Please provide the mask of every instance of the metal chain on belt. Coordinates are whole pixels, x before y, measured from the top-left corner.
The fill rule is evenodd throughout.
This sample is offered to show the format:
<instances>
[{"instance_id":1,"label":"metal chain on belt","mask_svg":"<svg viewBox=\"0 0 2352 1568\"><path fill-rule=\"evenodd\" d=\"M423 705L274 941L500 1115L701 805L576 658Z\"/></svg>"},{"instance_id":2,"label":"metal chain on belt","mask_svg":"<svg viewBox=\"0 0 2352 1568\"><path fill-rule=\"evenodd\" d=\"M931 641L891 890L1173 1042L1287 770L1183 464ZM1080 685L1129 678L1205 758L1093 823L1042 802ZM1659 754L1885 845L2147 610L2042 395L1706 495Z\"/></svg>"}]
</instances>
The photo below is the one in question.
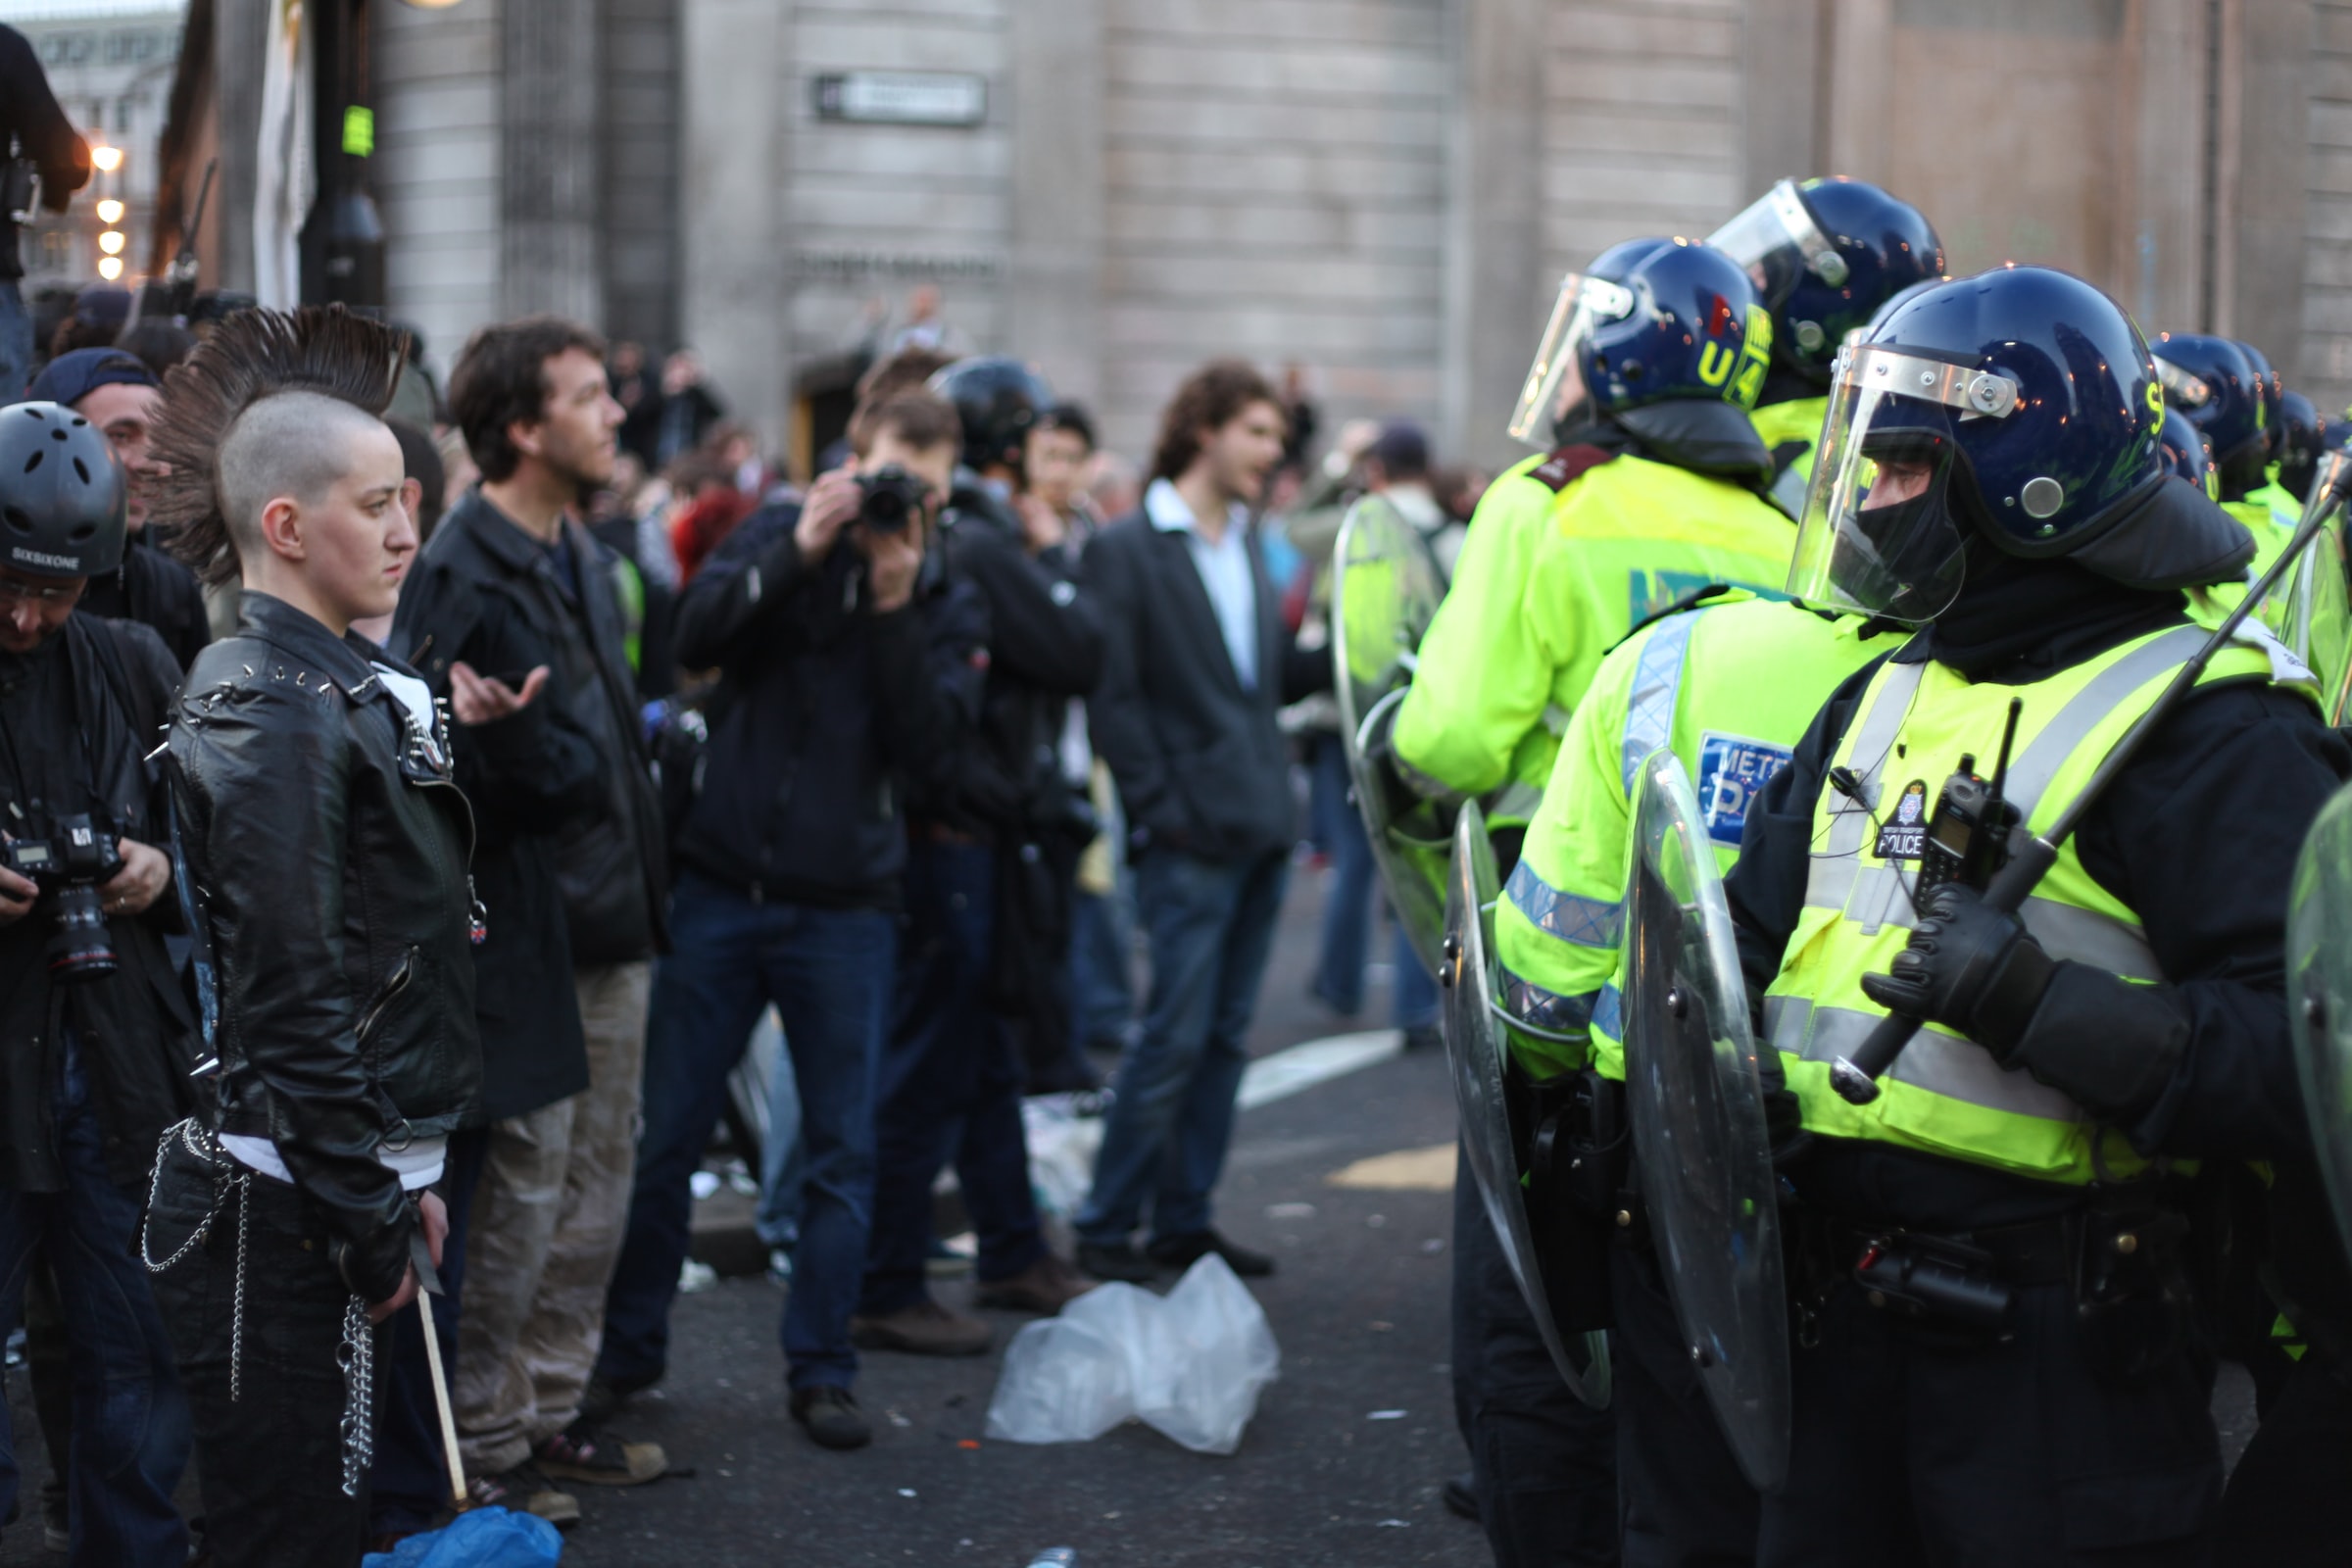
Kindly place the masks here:
<instances>
[{"instance_id":1,"label":"metal chain on belt","mask_svg":"<svg viewBox=\"0 0 2352 1568\"><path fill-rule=\"evenodd\" d=\"M337 1360L345 1375L348 1402L340 1425L343 1448L343 1494L354 1498L372 1462L372 1372L373 1327L369 1320L368 1303L355 1295L348 1298Z\"/></svg>"},{"instance_id":2,"label":"metal chain on belt","mask_svg":"<svg viewBox=\"0 0 2352 1568\"><path fill-rule=\"evenodd\" d=\"M149 1242L149 1229L160 1195L161 1172L172 1142L176 1136L194 1157L217 1170L226 1170L231 1162L215 1135L191 1117L166 1130L160 1140L147 1209L140 1222L140 1257L150 1274L159 1275L171 1269L205 1244L223 1204L233 1197L238 1206L237 1251L234 1268L230 1356L230 1391L232 1402L241 1398L241 1356L252 1172L242 1171L233 1177L217 1176L215 1202L185 1242L168 1259L155 1260Z\"/></svg>"}]
</instances>

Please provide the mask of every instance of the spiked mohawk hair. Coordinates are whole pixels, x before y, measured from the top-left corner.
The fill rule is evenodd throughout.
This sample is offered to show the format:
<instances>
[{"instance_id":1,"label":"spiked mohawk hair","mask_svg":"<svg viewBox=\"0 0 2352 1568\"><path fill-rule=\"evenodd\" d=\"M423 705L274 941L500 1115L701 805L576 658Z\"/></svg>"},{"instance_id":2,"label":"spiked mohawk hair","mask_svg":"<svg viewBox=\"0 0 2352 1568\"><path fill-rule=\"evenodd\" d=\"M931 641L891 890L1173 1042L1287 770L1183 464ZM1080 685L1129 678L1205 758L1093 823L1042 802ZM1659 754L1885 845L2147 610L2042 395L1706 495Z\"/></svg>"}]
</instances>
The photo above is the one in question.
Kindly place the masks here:
<instances>
[{"instance_id":1,"label":"spiked mohawk hair","mask_svg":"<svg viewBox=\"0 0 2352 1568\"><path fill-rule=\"evenodd\" d=\"M236 424L256 404L285 393L305 393L337 400L377 417L388 408L411 346L408 335L334 306L286 313L256 308L229 317L185 361L169 371L151 447L153 461L166 467L152 481L150 516L172 534L170 548L210 585L233 581L240 564L220 486L220 456Z\"/></svg>"}]
</instances>

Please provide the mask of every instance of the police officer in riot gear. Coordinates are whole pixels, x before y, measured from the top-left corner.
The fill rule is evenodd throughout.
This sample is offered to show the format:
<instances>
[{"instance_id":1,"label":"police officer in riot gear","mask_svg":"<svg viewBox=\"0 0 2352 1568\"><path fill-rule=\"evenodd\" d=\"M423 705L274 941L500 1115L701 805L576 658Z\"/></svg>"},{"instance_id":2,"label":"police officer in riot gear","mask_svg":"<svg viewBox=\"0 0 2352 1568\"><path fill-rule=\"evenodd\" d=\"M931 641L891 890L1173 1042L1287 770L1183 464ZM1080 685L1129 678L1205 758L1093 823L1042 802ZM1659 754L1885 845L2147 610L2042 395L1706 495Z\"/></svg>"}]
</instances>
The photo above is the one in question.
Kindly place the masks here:
<instances>
[{"instance_id":1,"label":"police officer in riot gear","mask_svg":"<svg viewBox=\"0 0 2352 1568\"><path fill-rule=\"evenodd\" d=\"M2281 394L2277 427L2277 451L2272 482L2292 498L2297 507L2308 498L2321 457L2338 443L2340 421L2330 421L2305 394L2289 389Z\"/></svg>"},{"instance_id":2,"label":"police officer in riot gear","mask_svg":"<svg viewBox=\"0 0 2352 1568\"><path fill-rule=\"evenodd\" d=\"M1897 308L1841 364L1788 587L1808 599L1935 624L1835 692L1752 815L1728 889L1761 1031L1801 1109L1809 1144L1787 1151L1795 1339L1793 1448L1787 1486L1764 1502L1763 1563L2205 1561L2222 1476L2205 1363L2192 1348L2180 1159L2262 1159L2305 1147L2282 1005L2282 890L2307 824L2352 764L2352 751L2321 724L2297 667L2253 645L2226 647L2089 808L2020 917L1998 911L1963 877L1919 895L1939 783L1993 758L2016 711L2008 799L2034 833L2085 792L2097 765L2207 637L2187 620L2182 589L2239 579L2253 545L2228 514L2161 466L2159 368L2124 312L2088 284L2049 270L2021 267L1938 286ZM1835 1092L1829 1071L1891 1011L1928 1020L1863 1104ZM2224 363L2201 349L2173 363L2201 379Z\"/></svg>"},{"instance_id":3,"label":"police officer in riot gear","mask_svg":"<svg viewBox=\"0 0 2352 1568\"><path fill-rule=\"evenodd\" d=\"M1801 506L1827 399L1833 363L1844 338L1903 290L1940 275L1944 266L1943 248L1934 228L1918 210L1871 183L1841 176L1796 182L1785 179L1707 238L1709 243L1746 268L1775 322L1772 367L1752 416L1759 434L1774 456L1774 499L1793 516Z\"/></svg>"}]
</instances>

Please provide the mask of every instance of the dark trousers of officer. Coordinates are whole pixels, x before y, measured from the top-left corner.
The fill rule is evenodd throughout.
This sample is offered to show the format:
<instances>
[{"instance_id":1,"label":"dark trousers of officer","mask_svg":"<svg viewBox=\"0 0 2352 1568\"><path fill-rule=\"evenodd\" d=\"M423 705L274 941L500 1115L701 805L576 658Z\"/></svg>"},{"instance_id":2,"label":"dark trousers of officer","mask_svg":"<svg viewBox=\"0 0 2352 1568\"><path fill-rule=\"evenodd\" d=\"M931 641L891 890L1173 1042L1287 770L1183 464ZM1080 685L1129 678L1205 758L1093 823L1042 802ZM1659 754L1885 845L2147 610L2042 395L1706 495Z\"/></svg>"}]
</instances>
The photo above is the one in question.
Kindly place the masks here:
<instances>
[{"instance_id":1,"label":"dark trousers of officer","mask_svg":"<svg viewBox=\"0 0 2352 1568\"><path fill-rule=\"evenodd\" d=\"M2215 1561L2224 1564L2263 1564L2267 1568L2336 1568L2352 1551L2352 1493L2344 1483L2352 1473L2352 1389L2341 1368L2329 1369L2315 1350L2293 1365L2228 1483Z\"/></svg>"},{"instance_id":2,"label":"dark trousers of officer","mask_svg":"<svg viewBox=\"0 0 2352 1568\"><path fill-rule=\"evenodd\" d=\"M1485 1211L1465 1156L1458 1153L1454 1188L1451 1366L1457 1422L1470 1450L1483 1524L1497 1568L1606 1568L1619 1562L1620 1528L1615 1421L1611 1410L1589 1408L1568 1390L1542 1340Z\"/></svg>"},{"instance_id":3,"label":"dark trousers of officer","mask_svg":"<svg viewBox=\"0 0 2352 1568\"><path fill-rule=\"evenodd\" d=\"M1620 1243L1611 1250L1610 1281L1615 1329L1611 1337L1613 1395L1625 1513L1623 1558L1626 1568L1743 1568L1754 1561L1762 1501L1738 1465L1690 1359L1663 1283L1655 1250Z\"/></svg>"},{"instance_id":4,"label":"dark trousers of officer","mask_svg":"<svg viewBox=\"0 0 2352 1568\"><path fill-rule=\"evenodd\" d=\"M1890 1562L1955 1568L2132 1563L2136 1568L2208 1563L2223 1482L2218 1439L2209 1411L2211 1363L2183 1352L2133 1383L2104 1383L2094 1373L2066 1285L2015 1288L2015 1337L2008 1344L1955 1348L1865 1300L1858 1286L1839 1286L1795 1350L1793 1442L1788 1483L1764 1500L1759 1561L1769 1568L1875 1568Z\"/></svg>"}]
</instances>

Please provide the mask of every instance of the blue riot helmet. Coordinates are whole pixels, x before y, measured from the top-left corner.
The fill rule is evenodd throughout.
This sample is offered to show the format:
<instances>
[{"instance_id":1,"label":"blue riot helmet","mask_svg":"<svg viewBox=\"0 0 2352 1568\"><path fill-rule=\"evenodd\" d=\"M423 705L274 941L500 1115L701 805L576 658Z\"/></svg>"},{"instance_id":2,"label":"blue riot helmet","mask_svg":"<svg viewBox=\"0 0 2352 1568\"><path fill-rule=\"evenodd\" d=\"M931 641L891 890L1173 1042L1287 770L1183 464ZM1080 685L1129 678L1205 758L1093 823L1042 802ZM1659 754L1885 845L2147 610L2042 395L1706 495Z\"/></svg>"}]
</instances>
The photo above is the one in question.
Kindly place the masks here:
<instances>
[{"instance_id":1,"label":"blue riot helmet","mask_svg":"<svg viewBox=\"0 0 2352 1568\"><path fill-rule=\"evenodd\" d=\"M2277 482L2299 500L2307 500L2322 458L2339 443L2340 431L2317 408L2306 395L2290 390L2282 390L2276 429L2278 436L2277 461Z\"/></svg>"},{"instance_id":2,"label":"blue riot helmet","mask_svg":"<svg viewBox=\"0 0 2352 1568\"><path fill-rule=\"evenodd\" d=\"M2094 286L2054 269L2004 268L1927 290L1892 313L1838 361L1788 585L1804 602L1917 622L1933 619L1951 604L1967 578L1969 557L1988 548L2028 560L2064 557L2130 586L2158 589L2232 580L2252 555L2251 535L2208 497L2168 479L2159 449L2166 405L2149 348L2124 312Z\"/></svg>"},{"instance_id":3,"label":"blue riot helmet","mask_svg":"<svg viewBox=\"0 0 2352 1568\"><path fill-rule=\"evenodd\" d=\"M1941 274L1944 253L1935 229L1918 210L1866 181L1835 177L1781 182L1708 237L1708 244L1727 253L1747 270L1776 324L1774 361L1817 388L1828 387L1835 358L1843 339L1903 289Z\"/></svg>"},{"instance_id":4,"label":"blue riot helmet","mask_svg":"<svg viewBox=\"0 0 2352 1568\"><path fill-rule=\"evenodd\" d=\"M962 430L961 464L979 472L997 465L1022 471L1027 433L1054 403L1054 393L1042 376L1022 361L1001 355L962 359L933 374L928 385L956 408Z\"/></svg>"},{"instance_id":5,"label":"blue riot helmet","mask_svg":"<svg viewBox=\"0 0 2352 1568\"><path fill-rule=\"evenodd\" d=\"M2169 475L2183 481L2215 500L2219 498L2219 482L2209 447L2202 433L2180 409L2167 407L2160 432L2159 449L2164 468Z\"/></svg>"},{"instance_id":6,"label":"blue riot helmet","mask_svg":"<svg viewBox=\"0 0 2352 1568\"><path fill-rule=\"evenodd\" d=\"M1565 277L1509 426L1515 440L1547 447L1558 420L1581 405L1595 415L1617 416L1663 403L1695 402L1751 410L1762 387L1772 344L1772 324L1745 271L1721 252L1690 240L1632 240L1606 250L1586 271Z\"/></svg>"},{"instance_id":7,"label":"blue riot helmet","mask_svg":"<svg viewBox=\"0 0 2352 1568\"><path fill-rule=\"evenodd\" d=\"M2204 432L2213 449L2225 499L2235 499L2261 484L2269 455L2262 394L2255 369L2238 343L2207 334L2164 333L2151 344L2167 404L2180 409Z\"/></svg>"}]
</instances>

